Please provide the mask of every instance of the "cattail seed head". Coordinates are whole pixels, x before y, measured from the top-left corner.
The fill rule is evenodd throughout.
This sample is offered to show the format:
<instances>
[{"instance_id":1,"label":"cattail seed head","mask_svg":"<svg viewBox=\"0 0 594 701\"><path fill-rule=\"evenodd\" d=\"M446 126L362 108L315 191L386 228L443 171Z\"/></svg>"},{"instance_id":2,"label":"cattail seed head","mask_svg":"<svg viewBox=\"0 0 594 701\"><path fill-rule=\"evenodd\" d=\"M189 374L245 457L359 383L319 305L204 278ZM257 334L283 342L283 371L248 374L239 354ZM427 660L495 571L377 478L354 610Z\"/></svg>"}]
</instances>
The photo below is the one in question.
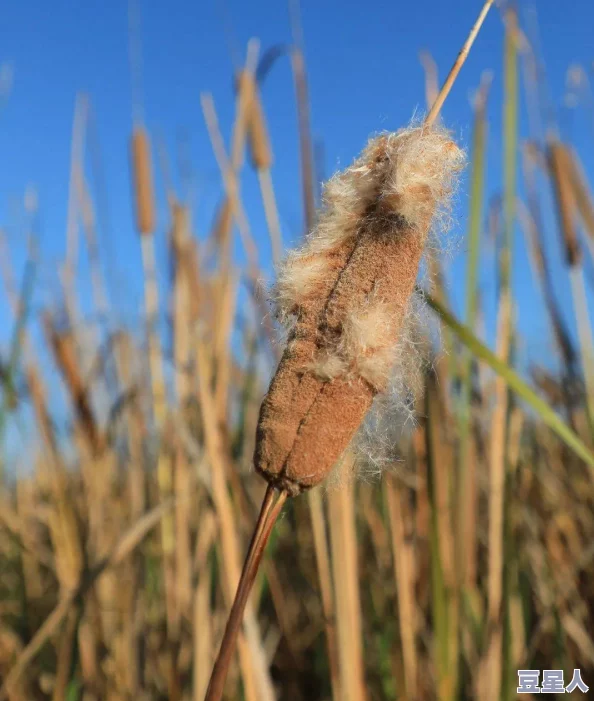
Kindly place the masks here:
<instances>
[{"instance_id":1,"label":"cattail seed head","mask_svg":"<svg viewBox=\"0 0 594 701\"><path fill-rule=\"evenodd\" d=\"M420 262L433 221L447 219L448 203L465 156L443 129L412 127L371 139L361 156L348 168L334 176L325 187L323 208L318 223L299 250L290 253L279 272L275 295L278 317L290 328L287 346L260 410L255 457L255 468L272 484L294 495L323 481L351 441L378 393L385 392L396 360L398 341L418 272Z\"/></svg>"},{"instance_id":2,"label":"cattail seed head","mask_svg":"<svg viewBox=\"0 0 594 701\"><path fill-rule=\"evenodd\" d=\"M155 217L153 183L149 140L146 130L142 127L135 127L132 134L131 143L131 154L136 214L138 231L143 235L151 234L155 227Z\"/></svg>"},{"instance_id":3,"label":"cattail seed head","mask_svg":"<svg viewBox=\"0 0 594 701\"><path fill-rule=\"evenodd\" d=\"M244 70L238 74L237 85L238 92L244 95L247 116L246 120L247 132L250 154L253 167L257 170L266 170L272 167L273 157L265 118L255 78L251 72Z\"/></svg>"},{"instance_id":4,"label":"cattail seed head","mask_svg":"<svg viewBox=\"0 0 594 701\"><path fill-rule=\"evenodd\" d=\"M556 194L567 261L570 266L578 265L582 257L575 223L576 205L575 196L571 180L571 157L565 145L558 142L551 142L549 146L547 155L549 168L551 173Z\"/></svg>"}]
</instances>

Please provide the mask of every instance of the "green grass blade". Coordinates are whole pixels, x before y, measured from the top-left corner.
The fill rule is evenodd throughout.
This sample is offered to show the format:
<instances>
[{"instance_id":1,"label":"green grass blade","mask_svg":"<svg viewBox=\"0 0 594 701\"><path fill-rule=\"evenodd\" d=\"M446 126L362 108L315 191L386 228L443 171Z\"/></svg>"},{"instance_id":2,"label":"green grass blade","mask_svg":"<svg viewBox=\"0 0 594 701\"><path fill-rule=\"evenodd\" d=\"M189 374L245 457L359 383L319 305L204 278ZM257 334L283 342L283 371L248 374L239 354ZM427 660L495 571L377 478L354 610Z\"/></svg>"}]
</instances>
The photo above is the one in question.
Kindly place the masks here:
<instances>
[{"instance_id":1,"label":"green grass blade","mask_svg":"<svg viewBox=\"0 0 594 701\"><path fill-rule=\"evenodd\" d=\"M509 10L506 14L507 29L505 37L505 57L504 61L505 83L503 115L504 129L504 196L503 200L504 230L504 246L501 259L501 287L505 289L511 287L511 276L514 242L514 228L516 212L517 182L516 172L518 135L518 72L517 49L517 18L514 10Z\"/></svg>"},{"instance_id":2,"label":"green grass blade","mask_svg":"<svg viewBox=\"0 0 594 701\"><path fill-rule=\"evenodd\" d=\"M426 293L425 297L430 307L440 316L442 320L471 351L477 358L487 363L492 370L505 381L510 389L533 409L544 423L578 456L592 469L592 474L594 478L594 455L590 450L568 425L561 418L530 386L526 384L512 368L500 359L475 336L469 328L458 320L435 299Z\"/></svg>"},{"instance_id":3,"label":"green grass blade","mask_svg":"<svg viewBox=\"0 0 594 701\"><path fill-rule=\"evenodd\" d=\"M473 329L476 321L478 302L478 276L480 253L481 226L483 218L486 138L487 125L485 115L488 82L483 80L477 92L473 133L469 225L467 238L468 244L468 254L466 268L466 305L465 320L467 325ZM473 357L468 349L463 349L461 367L461 390L458 415L459 445L457 465L457 542L461 545L457 549L457 565L461 582L465 584L466 564L464 548L462 544L468 528L465 504L468 481L467 465L470 442L470 409L472 393L472 369Z\"/></svg>"}]
</instances>

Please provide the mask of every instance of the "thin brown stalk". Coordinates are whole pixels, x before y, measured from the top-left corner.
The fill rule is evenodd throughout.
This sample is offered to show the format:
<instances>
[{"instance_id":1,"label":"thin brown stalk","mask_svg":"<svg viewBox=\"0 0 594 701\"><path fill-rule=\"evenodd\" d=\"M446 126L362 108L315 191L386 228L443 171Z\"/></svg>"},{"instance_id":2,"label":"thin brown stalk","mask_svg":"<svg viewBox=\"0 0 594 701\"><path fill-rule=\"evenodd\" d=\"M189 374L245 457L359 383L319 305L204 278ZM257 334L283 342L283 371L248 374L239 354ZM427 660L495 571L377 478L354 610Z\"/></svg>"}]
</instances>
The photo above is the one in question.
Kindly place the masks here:
<instances>
[{"instance_id":1,"label":"thin brown stalk","mask_svg":"<svg viewBox=\"0 0 594 701\"><path fill-rule=\"evenodd\" d=\"M257 170L267 223L272 246L273 258L274 263L278 264L282 258L283 250L282 236L273 185L270 170L261 168Z\"/></svg>"},{"instance_id":2,"label":"thin brown stalk","mask_svg":"<svg viewBox=\"0 0 594 701\"><path fill-rule=\"evenodd\" d=\"M237 223L240 235L247 259L249 268L252 274L257 268L257 249L254 242L249 223L239 196L239 189L236 174L228 158L221 133L212 95L204 92L201 96L201 103L206 125L208 130L213 149L225 187L227 197L231 208L231 212Z\"/></svg>"},{"instance_id":3,"label":"thin brown stalk","mask_svg":"<svg viewBox=\"0 0 594 701\"><path fill-rule=\"evenodd\" d=\"M589 316L583 273L583 261L576 228L576 220L577 206L575 189L572 184L572 169L568 149L558 141L553 141L549 144L548 163L556 194L561 232L564 244L571 285L579 339L582 368L586 389L586 408L591 432L594 433L594 345L592 329Z\"/></svg>"},{"instance_id":4,"label":"thin brown stalk","mask_svg":"<svg viewBox=\"0 0 594 701\"><path fill-rule=\"evenodd\" d=\"M538 156L537 146L529 142L523 151L524 176L527 188L527 210L521 204L518 209L518 213L523 230L528 240L528 247L537 277L540 283L545 304L547 308L555 339L562 357L569 370L574 364L576 355L563 320L560 308L554 293L551 275L544 244L542 218L538 195L536 179L536 164Z\"/></svg>"},{"instance_id":5,"label":"thin brown stalk","mask_svg":"<svg viewBox=\"0 0 594 701\"><path fill-rule=\"evenodd\" d=\"M331 573L331 567L321 493L319 489L313 489L308 494L308 499L313 535L318 577L321 594L325 628L333 701L341 700L340 687L340 672L337 651L337 642L335 612L335 606Z\"/></svg>"},{"instance_id":6,"label":"thin brown stalk","mask_svg":"<svg viewBox=\"0 0 594 701\"><path fill-rule=\"evenodd\" d=\"M52 701L62 701L66 696L66 689L70 680L73 652L73 648L76 636L79 614L75 606L68 613L63 633L59 644L58 655Z\"/></svg>"},{"instance_id":7,"label":"thin brown stalk","mask_svg":"<svg viewBox=\"0 0 594 701\"><path fill-rule=\"evenodd\" d=\"M252 76L255 70L259 51L259 42L253 38L248 44L246 62L237 82L238 88L235 104L235 117L231 139L231 167L238 177L244 160L245 143L248 133L250 96L251 81L244 78ZM231 265L232 240L231 235L233 219L232 206L229 197L226 193L218 211L216 223L211 235L219 251L219 263L223 278L227 275Z\"/></svg>"},{"instance_id":8,"label":"thin brown stalk","mask_svg":"<svg viewBox=\"0 0 594 701\"><path fill-rule=\"evenodd\" d=\"M200 528L196 543L195 563L197 582L194 595L193 626L194 645L193 666L193 701L203 701L206 691L212 666L212 613L210 603L210 571L208 565L208 555L215 542L216 534L216 521L212 509L204 508L200 510L201 515Z\"/></svg>"},{"instance_id":9,"label":"thin brown stalk","mask_svg":"<svg viewBox=\"0 0 594 701\"><path fill-rule=\"evenodd\" d=\"M357 543L355 527L354 486L351 482L338 489L330 492L328 496L329 508L329 520L336 605L337 636L340 678L340 687L343 701L364 701L367 697L365 681L359 583L359 573L357 555ZM352 456L347 456L344 460L352 460Z\"/></svg>"},{"instance_id":10,"label":"thin brown stalk","mask_svg":"<svg viewBox=\"0 0 594 701\"><path fill-rule=\"evenodd\" d=\"M416 615L415 586L414 545L411 537L412 517L406 489L390 474L384 482L389 515L392 539L392 547L397 588L400 633L404 667L406 698L412 700L418 698L418 657L416 643L417 628Z\"/></svg>"},{"instance_id":11,"label":"thin brown stalk","mask_svg":"<svg viewBox=\"0 0 594 701\"><path fill-rule=\"evenodd\" d=\"M263 499L262 506L247 553L243 568L225 630L217 658L215 662L206 695L204 701L220 701L223 694L226 677L241 624L246 603L251 590L267 543L275 523L280 514L287 496L287 492L280 492L275 502L276 491L273 487L269 486Z\"/></svg>"},{"instance_id":12,"label":"thin brown stalk","mask_svg":"<svg viewBox=\"0 0 594 701\"><path fill-rule=\"evenodd\" d=\"M257 171L264 207L266 220L272 247L274 264L279 263L282 253L282 238L273 185L270 171L272 166L273 158L268 131L258 90L252 72L244 70L241 75L240 91L242 90L248 95L249 105L248 133L253 167Z\"/></svg>"},{"instance_id":13,"label":"thin brown stalk","mask_svg":"<svg viewBox=\"0 0 594 701\"><path fill-rule=\"evenodd\" d=\"M144 280L144 289L149 368L152 397L152 411L155 430L159 441L159 448L157 460L157 480L161 497L165 501L173 492L173 481L171 457L163 445L163 433L167 411L166 390L158 323L159 300L154 237L147 229L145 234L141 231L141 245ZM168 629L173 634L176 629L176 599L174 566L175 536L174 517L169 513L161 522L161 538L162 542L166 605Z\"/></svg>"},{"instance_id":14,"label":"thin brown stalk","mask_svg":"<svg viewBox=\"0 0 594 701\"><path fill-rule=\"evenodd\" d=\"M235 591L240 578L240 552L233 507L228 491L225 476L227 472L226 463L228 459L217 418L215 402L210 386L211 370L209 366L207 351L198 331L195 340L197 374L200 378L199 389L199 398L203 420L205 445L212 472L212 494L219 522L220 538L220 548L222 556L224 577L224 592L230 608L232 605ZM240 634L238 638L238 649L245 696L248 701L272 701L274 694L262 651L259 633L253 613L248 603L246 607L245 637Z\"/></svg>"},{"instance_id":15,"label":"thin brown stalk","mask_svg":"<svg viewBox=\"0 0 594 701\"><path fill-rule=\"evenodd\" d=\"M431 126L439 114L444 103L466 59L490 8L495 0L486 0L482 8L478 18L471 30L466 41L459 53L431 109L424 122L425 126Z\"/></svg>"},{"instance_id":16,"label":"thin brown stalk","mask_svg":"<svg viewBox=\"0 0 594 701\"><path fill-rule=\"evenodd\" d=\"M586 239L593 258L594 258L594 203L589 185L588 185L584 171L577 154L574 150L568 149L567 154L567 161L566 165L573 189L576 205L581 218L588 235Z\"/></svg>"},{"instance_id":17,"label":"thin brown stalk","mask_svg":"<svg viewBox=\"0 0 594 701\"><path fill-rule=\"evenodd\" d=\"M121 392L132 397L125 407L123 418L125 422L129 457L127 469L127 494L130 504L130 518L133 523L141 517L145 509L145 480L143 450L143 437L145 433L144 418L132 383L131 370L133 349L131 339L123 331L114 337L114 351L118 384ZM144 619L143 606L144 598L144 565L142 553L135 553L131 559L129 577L126 589L127 603L125 607L123 626L123 635L127 658L126 675L127 690L132 695L136 695L142 684L144 670L142 664L144 641L142 630Z\"/></svg>"},{"instance_id":18,"label":"thin brown stalk","mask_svg":"<svg viewBox=\"0 0 594 701\"><path fill-rule=\"evenodd\" d=\"M53 320L48 312L44 316L44 325L49 345L53 352L55 360L64 379L73 404L75 414L92 451L96 455L101 451L102 443L100 433L91 404L88 390L83 380L82 374L78 361L74 340L74 336L72 332L61 333L57 330Z\"/></svg>"},{"instance_id":19,"label":"thin brown stalk","mask_svg":"<svg viewBox=\"0 0 594 701\"><path fill-rule=\"evenodd\" d=\"M177 399L183 415L192 394L191 389L194 377L191 366L191 310L190 301L191 289L189 281L190 271L187 265L183 265L189 246L190 235L189 226L189 211L186 207L173 203L171 207L172 222L171 247L174 261L173 306L175 385ZM177 612L178 626L180 617L184 612L189 615L192 604L190 522L192 510L187 500L179 499L175 514L176 528L175 548L176 566L176 596L178 604ZM193 475L185 452L179 439L175 441L174 454L174 490L180 498L192 490Z\"/></svg>"},{"instance_id":20,"label":"thin brown stalk","mask_svg":"<svg viewBox=\"0 0 594 701\"><path fill-rule=\"evenodd\" d=\"M315 221L314 175L313 151L311 141L310 117L307 78L303 53L299 43L295 41L296 45L291 54L291 62L295 84L297 102L300 148L300 154L301 174L306 232L310 231Z\"/></svg>"},{"instance_id":21,"label":"thin brown stalk","mask_svg":"<svg viewBox=\"0 0 594 701\"><path fill-rule=\"evenodd\" d=\"M484 681L481 698L487 701L494 701L499 698L499 692L501 684L502 644L503 629L502 624L503 572L504 533L503 529L506 467L506 442L509 393L505 384L499 377L494 385L495 407L491 425L490 444L489 488L488 579L488 620L490 635L488 643L488 650L484 659L485 673L482 677ZM500 358L507 358L510 350L512 309L510 291L506 288L501 295L498 317L497 352Z\"/></svg>"}]
</instances>

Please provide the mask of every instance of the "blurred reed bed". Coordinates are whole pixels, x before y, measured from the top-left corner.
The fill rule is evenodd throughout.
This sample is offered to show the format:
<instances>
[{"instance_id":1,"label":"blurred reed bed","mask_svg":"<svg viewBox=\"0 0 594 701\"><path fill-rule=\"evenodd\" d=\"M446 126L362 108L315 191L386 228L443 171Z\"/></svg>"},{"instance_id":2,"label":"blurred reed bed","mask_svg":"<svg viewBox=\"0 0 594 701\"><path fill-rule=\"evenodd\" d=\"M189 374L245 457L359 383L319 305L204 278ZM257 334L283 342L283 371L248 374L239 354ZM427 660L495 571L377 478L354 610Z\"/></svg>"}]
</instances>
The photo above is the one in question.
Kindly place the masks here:
<instances>
[{"instance_id":1,"label":"blurred reed bed","mask_svg":"<svg viewBox=\"0 0 594 701\"><path fill-rule=\"evenodd\" d=\"M594 239L592 194L576 149L556 136L519 133L521 69L533 82L534 53L510 9L504 19L504 80L502 219L497 225L497 333L493 350L478 338L484 314L478 271L488 246L485 177L489 164L489 77L483 79L469 112L472 127L465 306L459 318L450 308L440 260L427 299L450 355L432 347L436 361L426 374L416 427L401 436L396 461L379 481L352 483L290 500L273 536L247 609L227 690L229 699L367 701L382 699L490 700L515 698L518 668L581 670L586 683L594 684L594 552L591 341L584 261ZM5 300L13 315L13 333L2 364L2 440L23 406L30 407L36 460L26 477L2 460L0 534L0 697L16 701L39 699L202 701L265 485L251 468L259 405L277 354L272 323L263 301L260 263L240 189L243 168L257 171L274 259L281 256L282 238L272 179L273 152L258 84L258 42L252 41L236 81L236 116L228 148L219 130L213 97L202 95L204 116L220 168L223 197L209 237L199 241L193 232L191 208L166 179L167 231L157 230L154 145L137 109L131 137L131 170L145 285L144 334L113 324L97 247L96 209L82 159L89 105L78 99L73 132L68 253L64 268L62 296L36 316L31 304L38 261L34 234L25 271L14 271L4 238L1 258ZM517 362L523 331L516 323L512 261L515 231L523 233L558 358L551 368ZM313 226L315 193L304 57L299 37L289 50L299 113L305 222ZM556 295L544 232L543 202L553 195L574 309L565 309ZM75 261L80 220L93 274L93 322L80 317ZM58 431L41 355L49 355L69 403L68 431ZM168 286L159 290L155 238L166 235ZM236 231L244 249L247 266L241 270L231 255ZM428 103L435 98L435 66L426 55ZM576 340L568 331L572 314L579 330ZM239 309L241 285L249 292Z\"/></svg>"}]
</instances>

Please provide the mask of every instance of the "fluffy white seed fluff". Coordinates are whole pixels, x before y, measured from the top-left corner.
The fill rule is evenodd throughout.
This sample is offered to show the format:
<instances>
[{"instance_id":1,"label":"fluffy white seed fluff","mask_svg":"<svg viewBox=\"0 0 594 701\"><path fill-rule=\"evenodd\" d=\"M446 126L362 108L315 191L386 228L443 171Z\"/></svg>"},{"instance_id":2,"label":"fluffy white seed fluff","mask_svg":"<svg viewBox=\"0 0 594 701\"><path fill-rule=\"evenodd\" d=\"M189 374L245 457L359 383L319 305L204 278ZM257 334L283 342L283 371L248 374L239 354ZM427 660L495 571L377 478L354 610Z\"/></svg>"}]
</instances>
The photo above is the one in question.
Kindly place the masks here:
<instances>
[{"instance_id":1,"label":"fluffy white seed fluff","mask_svg":"<svg viewBox=\"0 0 594 701\"><path fill-rule=\"evenodd\" d=\"M325 185L322 208L317 225L300 248L289 253L279 269L274 294L277 317L289 328L298 314L300 307L317 294L323 282L332 272L332 253L356 236L363 226L372 226L370 209L374 202L388 198L391 208L403 218L409 227L422 229L429 218L440 232L448 228L451 197L458 174L464 162L464 152L452 141L450 133L441 127L428 129L422 126L410 126L393 133L385 133L371 139L362 153L350 167L334 175ZM379 301L375 304L371 303L361 310L353 310L345 324L343 335L331 356L326 349L311 361L320 378L330 379L346 372L357 373L378 388L388 377L397 354L395 325L388 308ZM386 343L386 337L391 338L391 343Z\"/></svg>"},{"instance_id":2,"label":"fluffy white seed fluff","mask_svg":"<svg viewBox=\"0 0 594 701\"><path fill-rule=\"evenodd\" d=\"M419 226L430 216L438 230L448 229L451 197L456 181L456 177L464 162L464 152L455 145L448 131L442 128L426 128L422 126L412 126L393 133L385 133L371 139L362 153L350 167L334 175L324 186L323 206L316 226L299 249L290 252L279 268L274 294L277 314L281 320L288 324L305 300L315 294L331 263L329 254L359 232L370 205L378 199L391 198L394 207L410 226Z\"/></svg>"}]
</instances>

